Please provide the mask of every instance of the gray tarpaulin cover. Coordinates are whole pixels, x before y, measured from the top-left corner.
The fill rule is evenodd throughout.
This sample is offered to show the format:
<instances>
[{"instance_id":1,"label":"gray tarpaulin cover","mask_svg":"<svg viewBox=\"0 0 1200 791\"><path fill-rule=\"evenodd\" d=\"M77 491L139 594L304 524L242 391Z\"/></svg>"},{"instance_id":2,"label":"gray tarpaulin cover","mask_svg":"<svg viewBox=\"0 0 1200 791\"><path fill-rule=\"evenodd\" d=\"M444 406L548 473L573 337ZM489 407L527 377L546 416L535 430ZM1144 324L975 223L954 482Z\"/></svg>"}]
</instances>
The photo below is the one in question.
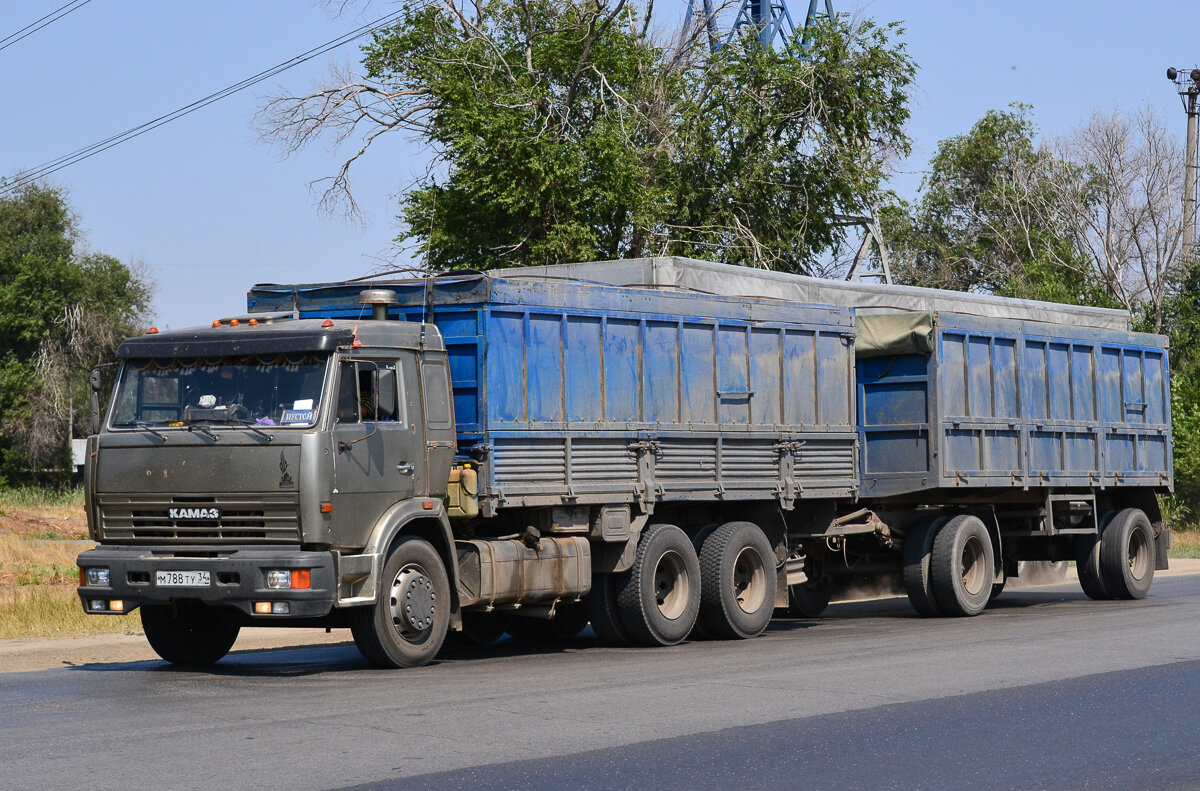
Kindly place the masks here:
<instances>
[{"instance_id":1,"label":"gray tarpaulin cover","mask_svg":"<svg viewBox=\"0 0 1200 791\"><path fill-rule=\"evenodd\" d=\"M855 356L861 358L891 355L918 354L930 354L933 350L934 314L925 311L870 314L858 316L856 323Z\"/></svg>"},{"instance_id":2,"label":"gray tarpaulin cover","mask_svg":"<svg viewBox=\"0 0 1200 791\"><path fill-rule=\"evenodd\" d=\"M766 270L677 257L657 257L500 270L493 274L505 277L559 277L624 286L652 286L681 288L724 296L750 296L855 308L858 315L903 311L959 313L985 317L1016 319L1124 331L1130 330L1130 318L1127 311L1076 306L916 287L828 280Z\"/></svg>"}]
</instances>

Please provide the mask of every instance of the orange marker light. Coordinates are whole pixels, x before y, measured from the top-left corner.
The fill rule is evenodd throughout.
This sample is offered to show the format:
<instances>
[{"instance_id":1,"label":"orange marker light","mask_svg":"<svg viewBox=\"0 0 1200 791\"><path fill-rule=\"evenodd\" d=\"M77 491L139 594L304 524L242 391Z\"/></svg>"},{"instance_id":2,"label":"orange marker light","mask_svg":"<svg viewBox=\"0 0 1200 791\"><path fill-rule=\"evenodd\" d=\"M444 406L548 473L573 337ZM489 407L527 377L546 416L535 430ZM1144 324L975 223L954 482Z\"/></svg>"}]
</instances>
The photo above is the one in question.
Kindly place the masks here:
<instances>
[{"instance_id":1,"label":"orange marker light","mask_svg":"<svg viewBox=\"0 0 1200 791\"><path fill-rule=\"evenodd\" d=\"M160 331L155 327L151 327L147 330L147 334L156 334Z\"/></svg>"},{"instance_id":2,"label":"orange marker light","mask_svg":"<svg viewBox=\"0 0 1200 791\"><path fill-rule=\"evenodd\" d=\"M124 612L124 604L123 600L110 600L109 605L109 609L115 612Z\"/></svg>"},{"instance_id":3,"label":"orange marker light","mask_svg":"<svg viewBox=\"0 0 1200 791\"><path fill-rule=\"evenodd\" d=\"M220 320L214 320L212 324L213 327L217 327L221 326L221 324Z\"/></svg>"},{"instance_id":4,"label":"orange marker light","mask_svg":"<svg viewBox=\"0 0 1200 791\"><path fill-rule=\"evenodd\" d=\"M332 513L333 509L333 504L328 502L324 502L320 504L320 513Z\"/></svg>"},{"instance_id":5,"label":"orange marker light","mask_svg":"<svg viewBox=\"0 0 1200 791\"><path fill-rule=\"evenodd\" d=\"M362 348L362 342L356 339L357 340L354 340L352 344L352 348Z\"/></svg>"},{"instance_id":6,"label":"orange marker light","mask_svg":"<svg viewBox=\"0 0 1200 791\"><path fill-rule=\"evenodd\" d=\"M256 319L252 318L248 322L250 326L256 326L258 323Z\"/></svg>"},{"instance_id":7,"label":"orange marker light","mask_svg":"<svg viewBox=\"0 0 1200 791\"><path fill-rule=\"evenodd\" d=\"M238 326L239 324L239 320L237 319L233 319L229 322L231 326Z\"/></svg>"},{"instance_id":8,"label":"orange marker light","mask_svg":"<svg viewBox=\"0 0 1200 791\"><path fill-rule=\"evenodd\" d=\"M79 586L82 587L86 585L85 575L85 571L83 568L79 568Z\"/></svg>"},{"instance_id":9,"label":"orange marker light","mask_svg":"<svg viewBox=\"0 0 1200 791\"><path fill-rule=\"evenodd\" d=\"M271 614L272 611L270 602L254 602L254 610L256 614Z\"/></svg>"},{"instance_id":10,"label":"orange marker light","mask_svg":"<svg viewBox=\"0 0 1200 791\"><path fill-rule=\"evenodd\" d=\"M425 500L422 504L423 510L432 510L435 506L435 502L431 500Z\"/></svg>"},{"instance_id":11,"label":"orange marker light","mask_svg":"<svg viewBox=\"0 0 1200 791\"><path fill-rule=\"evenodd\" d=\"M290 573L291 589L309 589L311 585L310 569L293 569Z\"/></svg>"},{"instance_id":12,"label":"orange marker light","mask_svg":"<svg viewBox=\"0 0 1200 791\"><path fill-rule=\"evenodd\" d=\"M320 326L326 328L332 327L335 325L331 319L326 319Z\"/></svg>"}]
</instances>

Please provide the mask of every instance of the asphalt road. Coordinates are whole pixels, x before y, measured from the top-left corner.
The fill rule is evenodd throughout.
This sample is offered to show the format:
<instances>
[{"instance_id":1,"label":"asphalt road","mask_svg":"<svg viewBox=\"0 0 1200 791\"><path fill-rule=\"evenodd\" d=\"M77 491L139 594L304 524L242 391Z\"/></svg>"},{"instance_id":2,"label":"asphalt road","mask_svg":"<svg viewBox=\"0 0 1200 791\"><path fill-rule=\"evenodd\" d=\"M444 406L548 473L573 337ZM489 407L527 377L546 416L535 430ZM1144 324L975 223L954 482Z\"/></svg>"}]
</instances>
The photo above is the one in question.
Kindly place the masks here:
<instances>
[{"instance_id":1,"label":"asphalt road","mask_svg":"<svg viewBox=\"0 0 1200 791\"><path fill-rule=\"evenodd\" d=\"M994 608L975 619L920 619L899 599L832 606L823 621L778 621L765 636L743 643L698 642L671 649L612 649L587 640L569 649L534 648L507 641L487 650L455 650L430 667L398 673L369 669L351 645L235 654L208 672L179 671L157 661L0 675L0 787L16 789L325 789L354 787L388 789L704 789L938 788L1103 789L1200 788L1200 575L1158 579L1150 597L1140 602L1090 602L1073 585L1006 592Z\"/></svg>"}]
</instances>

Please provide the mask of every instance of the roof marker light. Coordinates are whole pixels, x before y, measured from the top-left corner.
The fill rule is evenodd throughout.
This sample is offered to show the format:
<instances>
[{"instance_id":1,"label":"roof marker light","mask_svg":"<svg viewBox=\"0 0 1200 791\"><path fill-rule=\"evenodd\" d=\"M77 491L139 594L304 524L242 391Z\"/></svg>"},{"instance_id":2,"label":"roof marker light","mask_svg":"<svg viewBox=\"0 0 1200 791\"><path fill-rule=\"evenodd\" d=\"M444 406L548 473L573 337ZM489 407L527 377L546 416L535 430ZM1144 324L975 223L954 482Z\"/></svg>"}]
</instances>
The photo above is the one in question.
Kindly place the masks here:
<instances>
[{"instance_id":1,"label":"roof marker light","mask_svg":"<svg viewBox=\"0 0 1200 791\"><path fill-rule=\"evenodd\" d=\"M258 323L256 319L252 318L251 318L248 323L251 326L257 326Z\"/></svg>"},{"instance_id":2,"label":"roof marker light","mask_svg":"<svg viewBox=\"0 0 1200 791\"><path fill-rule=\"evenodd\" d=\"M233 326L238 326L240 323L238 319L231 319L230 321L230 325Z\"/></svg>"},{"instance_id":3,"label":"roof marker light","mask_svg":"<svg viewBox=\"0 0 1200 791\"><path fill-rule=\"evenodd\" d=\"M333 327L335 325L331 319L326 319L321 325L321 327L325 328L329 327Z\"/></svg>"},{"instance_id":4,"label":"roof marker light","mask_svg":"<svg viewBox=\"0 0 1200 791\"><path fill-rule=\"evenodd\" d=\"M221 322L218 318L218 320L214 320L212 324L213 327L217 327L221 326Z\"/></svg>"},{"instance_id":5,"label":"roof marker light","mask_svg":"<svg viewBox=\"0 0 1200 791\"><path fill-rule=\"evenodd\" d=\"M157 328L152 326L147 330L147 334L156 334L159 332Z\"/></svg>"}]
</instances>

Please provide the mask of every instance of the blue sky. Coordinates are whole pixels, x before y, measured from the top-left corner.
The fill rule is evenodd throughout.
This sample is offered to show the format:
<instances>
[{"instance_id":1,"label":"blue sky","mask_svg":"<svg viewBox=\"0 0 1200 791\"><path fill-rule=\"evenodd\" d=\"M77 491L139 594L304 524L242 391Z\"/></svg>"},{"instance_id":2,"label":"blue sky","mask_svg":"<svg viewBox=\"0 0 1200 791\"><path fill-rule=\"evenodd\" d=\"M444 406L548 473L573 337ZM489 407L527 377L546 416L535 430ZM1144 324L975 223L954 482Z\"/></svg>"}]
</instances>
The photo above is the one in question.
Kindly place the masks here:
<instances>
[{"instance_id":1,"label":"blue sky","mask_svg":"<svg viewBox=\"0 0 1200 791\"><path fill-rule=\"evenodd\" d=\"M330 281L371 272L395 235L395 195L424 168L420 146L399 137L382 141L354 175L353 187L367 218L361 225L319 212L309 181L334 172L339 154L321 145L287 158L257 138L252 119L270 83L264 83L50 176L50 183L66 189L89 248L144 264L157 284L154 321L161 327L200 324L244 309L245 290L255 282ZM308 0L211 0L207 3L97 0L0 52L0 174L11 175L156 117L324 42L396 7L376 0L364 14L338 16L325 4ZM1036 122L1044 134L1066 133L1094 112L1151 105L1181 137L1185 118L1164 69L1200 64L1200 39L1185 18L1186 3L1160 4L1152 11L1132 2L878 0L854 3L835 0L836 11L861 13L880 21L904 20L907 47L919 66L910 131L915 151L892 186L903 195L911 195L938 140L965 131L987 110L1019 101L1034 105ZM281 74L274 82L300 92L327 74L330 63L357 60L355 44ZM61 6L66 0L23 0L0 4L0 38ZM807 2L791 0L793 15L803 15Z\"/></svg>"}]
</instances>

